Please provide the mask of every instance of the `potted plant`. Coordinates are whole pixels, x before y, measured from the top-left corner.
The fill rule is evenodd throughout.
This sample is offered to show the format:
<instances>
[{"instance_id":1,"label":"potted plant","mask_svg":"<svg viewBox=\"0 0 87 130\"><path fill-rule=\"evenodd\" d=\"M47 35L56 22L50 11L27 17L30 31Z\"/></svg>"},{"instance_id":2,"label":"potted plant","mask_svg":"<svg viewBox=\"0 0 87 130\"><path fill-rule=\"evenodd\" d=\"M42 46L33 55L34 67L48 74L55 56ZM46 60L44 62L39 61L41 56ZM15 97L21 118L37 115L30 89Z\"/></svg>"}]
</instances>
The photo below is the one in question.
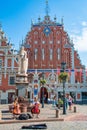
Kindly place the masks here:
<instances>
[{"instance_id":1,"label":"potted plant","mask_svg":"<svg viewBox=\"0 0 87 130\"><path fill-rule=\"evenodd\" d=\"M45 79L41 79L40 82L42 85L46 84L46 80Z\"/></svg>"},{"instance_id":2,"label":"potted plant","mask_svg":"<svg viewBox=\"0 0 87 130\"><path fill-rule=\"evenodd\" d=\"M67 77L68 79L68 74L65 72L61 72L59 76L59 80L62 81L66 81Z\"/></svg>"}]
</instances>

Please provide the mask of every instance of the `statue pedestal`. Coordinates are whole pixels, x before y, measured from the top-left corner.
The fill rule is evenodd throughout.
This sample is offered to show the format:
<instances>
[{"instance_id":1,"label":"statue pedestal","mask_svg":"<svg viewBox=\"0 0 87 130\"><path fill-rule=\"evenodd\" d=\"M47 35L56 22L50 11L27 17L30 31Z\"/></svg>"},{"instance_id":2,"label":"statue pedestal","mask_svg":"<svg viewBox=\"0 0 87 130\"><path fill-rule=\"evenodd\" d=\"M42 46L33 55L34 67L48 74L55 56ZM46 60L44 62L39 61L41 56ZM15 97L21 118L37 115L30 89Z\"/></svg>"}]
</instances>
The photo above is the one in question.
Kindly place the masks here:
<instances>
[{"instance_id":1,"label":"statue pedestal","mask_svg":"<svg viewBox=\"0 0 87 130\"><path fill-rule=\"evenodd\" d=\"M18 64L19 62L18 72L16 76L16 85L18 92L17 90L17 95L20 96L27 97L27 88L29 83L28 80L27 70L28 68L28 63L27 52L25 50L24 46L21 46L20 51L18 57Z\"/></svg>"},{"instance_id":2,"label":"statue pedestal","mask_svg":"<svg viewBox=\"0 0 87 130\"><path fill-rule=\"evenodd\" d=\"M27 96L26 93L29 82L28 81L28 75L26 74L17 74L16 77L16 85L18 92L17 96L21 96L26 97Z\"/></svg>"},{"instance_id":3,"label":"statue pedestal","mask_svg":"<svg viewBox=\"0 0 87 130\"><path fill-rule=\"evenodd\" d=\"M16 84L20 84L20 83L24 84L28 84L28 75L26 74L17 74L16 77Z\"/></svg>"}]
</instances>

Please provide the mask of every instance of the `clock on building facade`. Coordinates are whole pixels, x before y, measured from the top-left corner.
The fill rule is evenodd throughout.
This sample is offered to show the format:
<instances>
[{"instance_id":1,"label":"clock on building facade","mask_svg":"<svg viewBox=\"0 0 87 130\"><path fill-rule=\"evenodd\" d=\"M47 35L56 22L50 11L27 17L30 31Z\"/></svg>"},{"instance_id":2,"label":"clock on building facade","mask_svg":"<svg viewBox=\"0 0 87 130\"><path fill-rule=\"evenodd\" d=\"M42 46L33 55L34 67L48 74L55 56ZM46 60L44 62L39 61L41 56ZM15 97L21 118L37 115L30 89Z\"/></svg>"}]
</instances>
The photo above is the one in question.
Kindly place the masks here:
<instances>
[{"instance_id":1,"label":"clock on building facade","mask_svg":"<svg viewBox=\"0 0 87 130\"><path fill-rule=\"evenodd\" d=\"M49 27L45 27L43 32L44 32L47 37L51 32L51 29Z\"/></svg>"}]
</instances>

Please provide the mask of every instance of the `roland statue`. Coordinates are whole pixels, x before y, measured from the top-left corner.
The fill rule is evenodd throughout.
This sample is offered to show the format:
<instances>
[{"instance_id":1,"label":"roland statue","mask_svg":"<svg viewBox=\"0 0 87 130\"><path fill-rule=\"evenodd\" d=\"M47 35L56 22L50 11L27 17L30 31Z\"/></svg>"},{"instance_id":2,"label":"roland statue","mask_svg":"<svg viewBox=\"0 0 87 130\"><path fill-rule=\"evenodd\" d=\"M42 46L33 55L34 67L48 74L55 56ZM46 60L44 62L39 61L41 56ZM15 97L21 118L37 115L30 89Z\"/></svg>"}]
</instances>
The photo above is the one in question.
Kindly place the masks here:
<instances>
[{"instance_id":1,"label":"roland statue","mask_svg":"<svg viewBox=\"0 0 87 130\"><path fill-rule=\"evenodd\" d=\"M19 65L18 72L20 74L27 74L28 64L27 52L24 50L24 46L21 46L18 58Z\"/></svg>"}]
</instances>

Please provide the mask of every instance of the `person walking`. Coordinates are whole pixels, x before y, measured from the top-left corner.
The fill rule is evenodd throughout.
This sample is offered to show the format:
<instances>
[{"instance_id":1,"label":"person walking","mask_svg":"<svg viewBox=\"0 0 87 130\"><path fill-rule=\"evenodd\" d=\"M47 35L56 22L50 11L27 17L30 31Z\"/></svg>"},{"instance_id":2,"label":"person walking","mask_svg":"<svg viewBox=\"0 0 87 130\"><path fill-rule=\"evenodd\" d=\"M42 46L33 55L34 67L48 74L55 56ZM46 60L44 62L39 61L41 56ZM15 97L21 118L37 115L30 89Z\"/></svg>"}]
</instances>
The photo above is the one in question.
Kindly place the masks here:
<instances>
[{"instance_id":1,"label":"person walking","mask_svg":"<svg viewBox=\"0 0 87 130\"><path fill-rule=\"evenodd\" d=\"M69 109L70 110L72 110L72 97L69 95L68 101Z\"/></svg>"},{"instance_id":2,"label":"person walking","mask_svg":"<svg viewBox=\"0 0 87 130\"><path fill-rule=\"evenodd\" d=\"M56 96L53 97L53 101L52 105L53 107L57 107L58 105L58 101L56 97Z\"/></svg>"}]
</instances>

